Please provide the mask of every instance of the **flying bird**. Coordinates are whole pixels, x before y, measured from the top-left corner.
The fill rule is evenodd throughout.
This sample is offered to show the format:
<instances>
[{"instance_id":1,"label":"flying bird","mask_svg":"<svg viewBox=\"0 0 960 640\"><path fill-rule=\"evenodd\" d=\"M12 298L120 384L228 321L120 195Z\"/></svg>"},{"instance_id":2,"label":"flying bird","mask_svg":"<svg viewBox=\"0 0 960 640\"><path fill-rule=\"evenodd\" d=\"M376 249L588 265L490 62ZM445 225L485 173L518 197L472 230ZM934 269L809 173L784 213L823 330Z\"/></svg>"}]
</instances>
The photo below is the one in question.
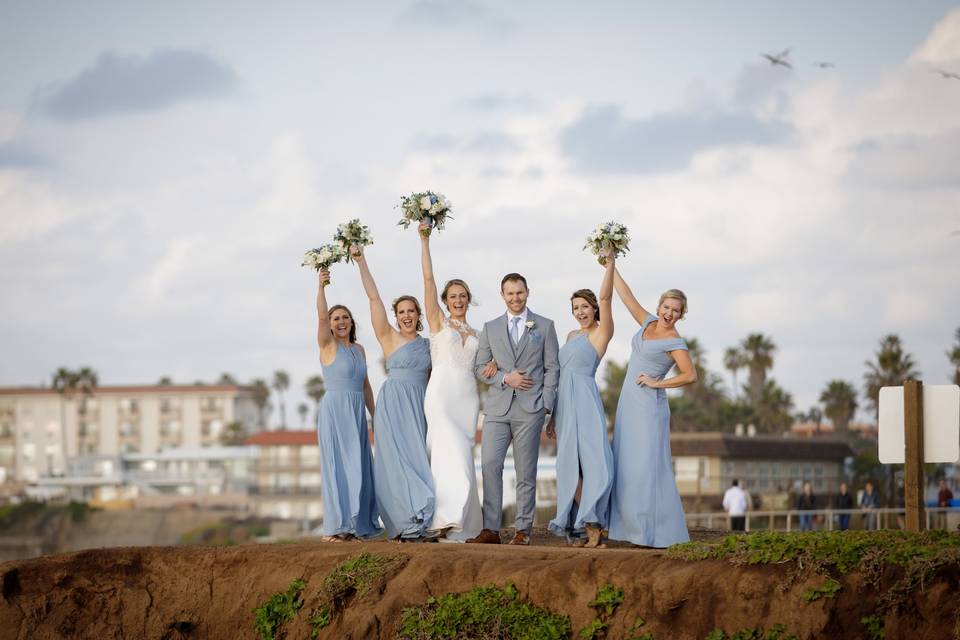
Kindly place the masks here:
<instances>
[{"instance_id":1,"label":"flying bird","mask_svg":"<svg viewBox=\"0 0 960 640\"><path fill-rule=\"evenodd\" d=\"M837 66L833 63L828 61L813 62L813 66L823 69L831 68L835 68Z\"/></svg>"},{"instance_id":2,"label":"flying bird","mask_svg":"<svg viewBox=\"0 0 960 640\"><path fill-rule=\"evenodd\" d=\"M772 66L783 66L792 69L792 65L786 59L792 49L789 48L777 54L770 54L766 53L760 54L770 62Z\"/></svg>"},{"instance_id":3,"label":"flying bird","mask_svg":"<svg viewBox=\"0 0 960 640\"><path fill-rule=\"evenodd\" d=\"M960 80L960 74L948 71L941 69L933 69L932 71L941 75L945 79L953 79Z\"/></svg>"}]
</instances>

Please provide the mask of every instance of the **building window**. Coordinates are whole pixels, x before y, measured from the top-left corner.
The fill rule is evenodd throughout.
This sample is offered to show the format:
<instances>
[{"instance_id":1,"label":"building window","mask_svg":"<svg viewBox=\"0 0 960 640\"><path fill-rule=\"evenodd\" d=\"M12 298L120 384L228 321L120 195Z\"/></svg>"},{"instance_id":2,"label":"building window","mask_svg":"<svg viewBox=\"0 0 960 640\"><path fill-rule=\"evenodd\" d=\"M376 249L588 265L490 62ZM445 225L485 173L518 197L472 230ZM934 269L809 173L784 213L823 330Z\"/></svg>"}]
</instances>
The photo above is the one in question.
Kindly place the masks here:
<instances>
[{"instance_id":1,"label":"building window","mask_svg":"<svg viewBox=\"0 0 960 640\"><path fill-rule=\"evenodd\" d=\"M133 414L139 414L139 404L137 400L129 398L125 398L120 400L120 407L121 411L126 413Z\"/></svg>"},{"instance_id":2,"label":"building window","mask_svg":"<svg viewBox=\"0 0 960 640\"><path fill-rule=\"evenodd\" d=\"M201 406L202 410L207 411L218 411L221 407L221 399L216 397L208 397L203 399Z\"/></svg>"},{"instance_id":3,"label":"building window","mask_svg":"<svg viewBox=\"0 0 960 640\"><path fill-rule=\"evenodd\" d=\"M180 404L178 398L162 398L160 401L160 409L161 413L171 413L176 411L180 408Z\"/></svg>"},{"instance_id":4,"label":"building window","mask_svg":"<svg viewBox=\"0 0 960 640\"><path fill-rule=\"evenodd\" d=\"M163 420L160 424L160 436L165 438L178 437L180 430L180 423L176 420Z\"/></svg>"},{"instance_id":5,"label":"building window","mask_svg":"<svg viewBox=\"0 0 960 640\"><path fill-rule=\"evenodd\" d=\"M300 447L300 461L302 466L318 466L320 463L320 453L318 447L308 446Z\"/></svg>"}]
</instances>

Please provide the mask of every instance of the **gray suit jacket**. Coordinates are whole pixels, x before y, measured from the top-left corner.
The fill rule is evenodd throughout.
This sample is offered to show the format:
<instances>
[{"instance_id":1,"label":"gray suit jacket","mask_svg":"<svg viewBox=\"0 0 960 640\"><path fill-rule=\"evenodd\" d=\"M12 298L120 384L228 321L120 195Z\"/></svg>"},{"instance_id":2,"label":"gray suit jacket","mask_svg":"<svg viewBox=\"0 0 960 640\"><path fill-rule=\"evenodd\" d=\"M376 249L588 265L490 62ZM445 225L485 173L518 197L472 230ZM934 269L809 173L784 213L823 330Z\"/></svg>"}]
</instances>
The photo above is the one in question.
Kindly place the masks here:
<instances>
[{"instance_id":1,"label":"gray suit jacket","mask_svg":"<svg viewBox=\"0 0 960 640\"><path fill-rule=\"evenodd\" d=\"M553 321L538 315L528 309L528 322L533 321L533 327L525 330L519 344L515 349L510 339L506 314L486 323L480 336L480 343L475 362L475 375L490 386L484 398L484 414L499 417L507 414L514 398L514 389L502 383L504 376L515 369L525 370L527 375L533 379L533 387L528 390L516 390L516 399L525 411L535 413L542 408L552 414L555 405L559 378L558 341ZM492 357L497 363L498 371L493 378L483 378L481 372Z\"/></svg>"}]
</instances>

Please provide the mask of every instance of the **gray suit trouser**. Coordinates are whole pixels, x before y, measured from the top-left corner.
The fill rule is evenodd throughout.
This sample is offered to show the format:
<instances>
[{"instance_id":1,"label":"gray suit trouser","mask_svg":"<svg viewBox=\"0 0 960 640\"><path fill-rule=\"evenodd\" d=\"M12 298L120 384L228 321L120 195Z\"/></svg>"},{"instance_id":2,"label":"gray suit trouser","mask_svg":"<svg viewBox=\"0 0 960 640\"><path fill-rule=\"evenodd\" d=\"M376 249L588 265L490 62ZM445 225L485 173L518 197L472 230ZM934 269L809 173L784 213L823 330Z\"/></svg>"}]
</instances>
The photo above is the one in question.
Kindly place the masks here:
<instances>
[{"instance_id":1,"label":"gray suit trouser","mask_svg":"<svg viewBox=\"0 0 960 640\"><path fill-rule=\"evenodd\" d=\"M515 397L509 410L505 416L486 416L483 423L481 452L483 487L483 527L497 532L501 527L503 495L503 469L506 454L512 440L516 477L517 512L515 524L516 530L529 533L535 513L536 477L540 440L545 414L544 408L532 414L524 410Z\"/></svg>"}]
</instances>

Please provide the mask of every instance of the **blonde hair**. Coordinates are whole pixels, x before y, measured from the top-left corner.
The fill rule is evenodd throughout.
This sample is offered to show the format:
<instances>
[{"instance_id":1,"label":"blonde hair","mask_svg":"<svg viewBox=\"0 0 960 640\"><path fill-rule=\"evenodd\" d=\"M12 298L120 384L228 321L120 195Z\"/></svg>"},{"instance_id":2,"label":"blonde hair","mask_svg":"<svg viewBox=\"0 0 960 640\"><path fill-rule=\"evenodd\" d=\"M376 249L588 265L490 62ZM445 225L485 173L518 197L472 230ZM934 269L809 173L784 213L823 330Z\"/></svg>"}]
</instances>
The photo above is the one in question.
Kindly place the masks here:
<instances>
[{"instance_id":1,"label":"blonde hair","mask_svg":"<svg viewBox=\"0 0 960 640\"><path fill-rule=\"evenodd\" d=\"M684 318L687 312L688 308L687 298L683 291L676 289L669 289L661 295L660 299L657 306L659 316L659 307L663 304L664 300L670 298L679 300L681 304L680 319Z\"/></svg>"},{"instance_id":2,"label":"blonde hair","mask_svg":"<svg viewBox=\"0 0 960 640\"><path fill-rule=\"evenodd\" d=\"M407 301L411 302L414 306L417 314L417 318L416 331L418 332L423 330L422 320L421 322L422 313L420 305L418 301L414 296L408 295L402 295L393 301L392 306L393 311L396 318L399 304L402 302ZM398 324L398 330L399 328L399 322Z\"/></svg>"},{"instance_id":3,"label":"blonde hair","mask_svg":"<svg viewBox=\"0 0 960 640\"><path fill-rule=\"evenodd\" d=\"M472 305L473 301L472 293L466 282L458 278L453 278L445 283L441 293L440 298L449 311L449 307L446 299L450 288L456 285L460 286L465 289L468 301L468 305Z\"/></svg>"}]
</instances>

